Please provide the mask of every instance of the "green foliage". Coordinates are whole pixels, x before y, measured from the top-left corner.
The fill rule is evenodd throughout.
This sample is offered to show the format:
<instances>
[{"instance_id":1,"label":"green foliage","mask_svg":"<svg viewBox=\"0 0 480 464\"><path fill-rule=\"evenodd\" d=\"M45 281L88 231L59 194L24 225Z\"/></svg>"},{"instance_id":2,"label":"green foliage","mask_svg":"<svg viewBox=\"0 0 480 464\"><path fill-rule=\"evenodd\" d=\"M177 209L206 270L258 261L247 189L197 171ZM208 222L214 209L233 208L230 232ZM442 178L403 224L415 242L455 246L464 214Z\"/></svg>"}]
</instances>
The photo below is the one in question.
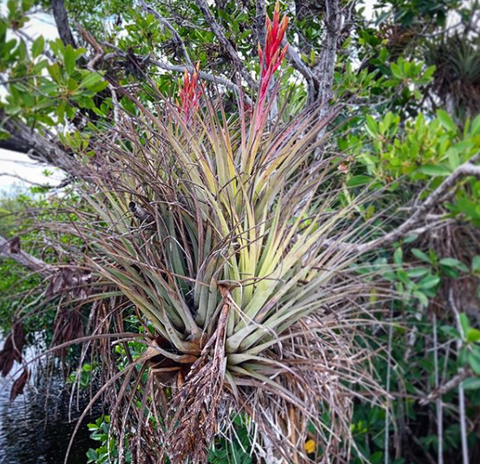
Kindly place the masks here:
<instances>
[{"instance_id":1,"label":"green foliage","mask_svg":"<svg viewBox=\"0 0 480 464\"><path fill-rule=\"evenodd\" d=\"M99 418L93 423L88 424L88 428L91 433L91 438L94 440L99 442L100 446L95 449L90 448L87 453L88 463L103 464L118 464L118 450L116 446L114 438L110 435L110 416L106 415ZM132 463L132 458L131 453L127 451L125 458L125 463Z\"/></svg>"},{"instance_id":2,"label":"green foliage","mask_svg":"<svg viewBox=\"0 0 480 464\"><path fill-rule=\"evenodd\" d=\"M453 122L445 111L439 110L435 119L429 121L421 114L414 120L404 121L405 126L399 134L401 120L399 116L389 113L378 121L371 116L367 116L366 130L371 141L372 153L360 154L360 160L366 167L368 173L380 180L397 179L401 176L406 175L413 181L424 181L430 178L440 178L449 175L461 164L473 157L478 151L480 147L480 117L473 121L472 125L462 132Z\"/></svg>"},{"instance_id":3,"label":"green foliage","mask_svg":"<svg viewBox=\"0 0 480 464\"><path fill-rule=\"evenodd\" d=\"M29 21L28 13L31 6L30 2L18 2L11 0L9 4L9 14L5 17L0 17L0 51L2 71L6 72L7 76L3 83L8 87L8 94L5 100L0 106L7 115L12 116L20 115L30 124L35 124L38 129L55 127L75 118L78 109L95 110L94 96L106 88L107 84L98 73L79 68L76 64L86 51L82 48L74 50L70 45L65 47L60 39L46 42L41 35L29 47L23 37L6 39L8 28L15 30L21 27ZM52 57L53 61L45 58L45 53Z\"/></svg>"}]
</instances>

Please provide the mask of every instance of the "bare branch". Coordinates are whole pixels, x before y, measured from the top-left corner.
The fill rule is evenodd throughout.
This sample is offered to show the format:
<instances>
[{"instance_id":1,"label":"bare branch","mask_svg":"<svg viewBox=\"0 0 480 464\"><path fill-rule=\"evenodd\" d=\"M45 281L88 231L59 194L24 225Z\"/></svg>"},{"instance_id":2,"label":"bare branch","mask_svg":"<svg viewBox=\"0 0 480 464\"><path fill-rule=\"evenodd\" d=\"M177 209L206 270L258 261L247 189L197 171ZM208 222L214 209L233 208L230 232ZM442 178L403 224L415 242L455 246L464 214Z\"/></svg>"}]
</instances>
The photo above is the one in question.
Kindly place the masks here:
<instances>
[{"instance_id":1,"label":"bare branch","mask_svg":"<svg viewBox=\"0 0 480 464\"><path fill-rule=\"evenodd\" d=\"M433 192L426 199L413 213L407 220L393 231L383 236L364 244L356 246L352 245L358 253L364 253L378 247L384 246L392 243L402 238L413 232L425 219L428 212L442 201L451 189L455 187L460 179L467 176L472 176L480 178L480 167L473 164L471 160L457 168L453 173L448 176L442 184Z\"/></svg>"},{"instance_id":2,"label":"bare branch","mask_svg":"<svg viewBox=\"0 0 480 464\"><path fill-rule=\"evenodd\" d=\"M261 47L265 47L266 35L266 7L265 0L256 0L256 14L254 22L256 31L257 39ZM281 45L285 46L284 44Z\"/></svg>"},{"instance_id":3,"label":"bare branch","mask_svg":"<svg viewBox=\"0 0 480 464\"><path fill-rule=\"evenodd\" d=\"M337 50L341 26L341 12L339 4L339 0L325 0L325 9L326 9L324 21L325 25L325 35L324 42L318 63L315 67L313 72L319 85L318 89L317 100L324 109L322 112L323 115L327 109L327 102L331 99Z\"/></svg>"},{"instance_id":4,"label":"bare branch","mask_svg":"<svg viewBox=\"0 0 480 464\"><path fill-rule=\"evenodd\" d=\"M177 44L180 45L183 54L188 65L193 67L193 64L190 58L184 42L183 40L176 30L169 21L158 13L151 5L146 3L144 0L140 0L140 4L145 11L150 13L154 15L157 20L170 30Z\"/></svg>"},{"instance_id":5,"label":"bare branch","mask_svg":"<svg viewBox=\"0 0 480 464\"><path fill-rule=\"evenodd\" d=\"M65 45L70 45L74 48L77 48L75 39L74 39L69 23L68 17L63 0L51 0L52 11L56 23L60 38Z\"/></svg>"},{"instance_id":6,"label":"bare branch","mask_svg":"<svg viewBox=\"0 0 480 464\"><path fill-rule=\"evenodd\" d=\"M456 388L467 378L475 374L469 369L460 368L455 376L431 392L428 396L423 399L419 401L420 405L424 405L441 397L450 391Z\"/></svg>"},{"instance_id":7,"label":"bare branch","mask_svg":"<svg viewBox=\"0 0 480 464\"><path fill-rule=\"evenodd\" d=\"M469 464L468 439L467 423L464 388L460 381L458 384L458 395L459 407L462 450L463 464ZM461 349L466 335L463 330L462 324L460 318L460 313L458 309L454 292L453 287L450 287L448 294L448 302L451 309L455 315L457 329L461 336L461 339L457 339L457 354ZM463 369L459 367L458 372L460 373ZM478 168L480 172L480 167L478 167Z\"/></svg>"},{"instance_id":8,"label":"bare branch","mask_svg":"<svg viewBox=\"0 0 480 464\"><path fill-rule=\"evenodd\" d=\"M222 26L218 24L205 1L203 0L195 0L195 1L208 23L210 28L220 43L223 48L228 54L233 63L235 68L239 71L247 83L252 88L257 88L257 84L243 64L235 48L227 37L225 31Z\"/></svg>"},{"instance_id":9,"label":"bare branch","mask_svg":"<svg viewBox=\"0 0 480 464\"><path fill-rule=\"evenodd\" d=\"M306 65L297 51L290 43L286 55L287 59L294 69L301 73L306 80L307 86L307 91L308 99L307 104L309 105L315 102L316 86L317 80L314 73L312 71L309 66ZM288 44L285 38L282 42L282 47L284 47Z\"/></svg>"},{"instance_id":10,"label":"bare branch","mask_svg":"<svg viewBox=\"0 0 480 464\"><path fill-rule=\"evenodd\" d=\"M52 188L52 186L48 184L43 184L32 181L29 180L23 177L16 174L10 173L0 173L0 177L9 177L17 179L25 183L27 183L31 185L40 187L45 188Z\"/></svg>"},{"instance_id":11,"label":"bare branch","mask_svg":"<svg viewBox=\"0 0 480 464\"><path fill-rule=\"evenodd\" d=\"M0 148L6 149L27 154L31 158L57 167L74 174L74 165L72 157L64 151L52 141L41 135L21 121L6 117L0 110L0 119L4 118L2 128L12 136L10 138L0 141Z\"/></svg>"},{"instance_id":12,"label":"bare branch","mask_svg":"<svg viewBox=\"0 0 480 464\"><path fill-rule=\"evenodd\" d=\"M12 259L29 269L44 276L50 276L53 270L52 266L20 249L19 237L9 240L8 240L1 236L0 237L0 258L7 259Z\"/></svg>"},{"instance_id":13,"label":"bare branch","mask_svg":"<svg viewBox=\"0 0 480 464\"><path fill-rule=\"evenodd\" d=\"M239 97L244 99L247 104L252 105L252 100L240 89L238 85L227 79L223 77L217 76L207 73L203 71L199 71L199 77L204 80L210 81L219 85L222 85L235 91ZM168 63L163 63L159 61L150 59L149 62L157 66L162 69L175 72L183 73L186 69L190 72L194 72L194 66L189 66L175 65Z\"/></svg>"},{"instance_id":14,"label":"bare branch","mask_svg":"<svg viewBox=\"0 0 480 464\"><path fill-rule=\"evenodd\" d=\"M0 176L9 177L17 179L25 183L45 189L53 190L56 189L60 189L72 183L73 178L71 176L67 176L56 185L44 184L38 183L27 179L19 175L11 173L0 173ZM38 166L36 163L33 165Z\"/></svg>"},{"instance_id":15,"label":"bare branch","mask_svg":"<svg viewBox=\"0 0 480 464\"><path fill-rule=\"evenodd\" d=\"M238 85L225 77L219 76L200 70L199 73L199 77L204 80L215 83L215 84L224 86L232 90L249 105L252 105L252 100L240 89ZM149 57L139 57L140 61L145 61L164 70L175 72L182 73L186 70L193 74L194 71L194 65L174 65L174 64L153 59ZM109 53L102 58L105 60L110 60L119 57L124 58L128 57L126 53L114 45L107 42L101 42L101 45L115 50L115 53Z\"/></svg>"}]
</instances>

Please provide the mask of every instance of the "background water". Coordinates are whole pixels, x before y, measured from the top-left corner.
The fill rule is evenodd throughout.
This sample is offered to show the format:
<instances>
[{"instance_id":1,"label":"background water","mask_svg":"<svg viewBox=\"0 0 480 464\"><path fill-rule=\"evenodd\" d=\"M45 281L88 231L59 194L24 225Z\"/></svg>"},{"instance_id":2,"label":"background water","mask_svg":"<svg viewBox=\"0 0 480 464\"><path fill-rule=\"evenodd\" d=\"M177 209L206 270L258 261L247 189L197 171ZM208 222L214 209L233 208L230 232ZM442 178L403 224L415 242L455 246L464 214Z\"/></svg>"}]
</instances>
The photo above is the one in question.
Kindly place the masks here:
<instances>
[{"instance_id":1,"label":"background water","mask_svg":"<svg viewBox=\"0 0 480 464\"><path fill-rule=\"evenodd\" d=\"M0 464L63 464L66 451L78 418L88 402L87 395L79 399L79 404L77 409L77 402L70 408L70 394L66 391L62 377L58 375L48 381L37 370L24 394L17 397L14 402L9 403L10 389L14 379L10 377L5 379L0 377ZM90 439L86 424L93 421L100 415L98 411L85 420L74 440L74 444L68 462L70 464L87 464L86 453L88 449L97 447L98 443ZM26 357L33 357L34 351L31 347ZM12 373L18 370L19 366L16 362Z\"/></svg>"}]
</instances>

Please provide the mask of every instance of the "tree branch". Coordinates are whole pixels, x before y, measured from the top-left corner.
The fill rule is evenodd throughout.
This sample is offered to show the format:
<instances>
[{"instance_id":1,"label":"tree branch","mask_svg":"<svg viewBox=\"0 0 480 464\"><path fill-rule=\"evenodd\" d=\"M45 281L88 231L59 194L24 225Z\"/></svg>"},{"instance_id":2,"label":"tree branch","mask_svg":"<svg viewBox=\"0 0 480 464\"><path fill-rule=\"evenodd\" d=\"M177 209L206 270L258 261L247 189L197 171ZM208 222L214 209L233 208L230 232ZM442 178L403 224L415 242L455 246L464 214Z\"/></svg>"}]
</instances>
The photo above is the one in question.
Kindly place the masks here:
<instances>
[{"instance_id":1,"label":"tree branch","mask_svg":"<svg viewBox=\"0 0 480 464\"><path fill-rule=\"evenodd\" d=\"M210 28L220 43L223 49L226 51L233 63L235 68L239 71L247 83L252 88L257 88L257 84L243 64L235 48L226 36L225 31L222 26L218 24L205 1L203 0L194 0L208 23Z\"/></svg>"},{"instance_id":2,"label":"tree branch","mask_svg":"<svg viewBox=\"0 0 480 464\"><path fill-rule=\"evenodd\" d=\"M20 249L20 241L18 237L8 240L1 236L0 237L0 258L7 259L12 259L29 269L43 276L48 276L52 274L54 268L43 261L27 253Z\"/></svg>"},{"instance_id":3,"label":"tree branch","mask_svg":"<svg viewBox=\"0 0 480 464\"><path fill-rule=\"evenodd\" d=\"M199 77L204 80L215 83L215 84L224 86L236 92L237 95L250 105L252 105L252 100L241 90L239 86L230 80L224 77L214 75L201 70L199 72ZM149 63L162 69L173 72L184 73L185 69L192 73L194 70L194 65L175 65L168 62L164 62L147 57L139 57L140 61L148 60ZM124 59L127 58L127 54L116 46L107 42L101 42L102 45L116 51L114 53L110 53L102 57L105 61L119 57Z\"/></svg>"},{"instance_id":4,"label":"tree branch","mask_svg":"<svg viewBox=\"0 0 480 464\"><path fill-rule=\"evenodd\" d=\"M3 119L2 129L9 133L12 137L0 141L0 147L5 149L27 154L31 158L57 167L74 174L74 163L72 157L65 152L54 143L38 133L21 121L6 117L4 113L0 110L0 119Z\"/></svg>"},{"instance_id":5,"label":"tree branch","mask_svg":"<svg viewBox=\"0 0 480 464\"><path fill-rule=\"evenodd\" d=\"M456 388L467 378L475 374L469 369L460 368L455 376L434 390L427 396L419 401L419 405L425 405L441 397L450 391Z\"/></svg>"},{"instance_id":6,"label":"tree branch","mask_svg":"<svg viewBox=\"0 0 480 464\"><path fill-rule=\"evenodd\" d=\"M334 247L351 251L353 253L362 254L372 250L386 246L399 240L410 234L419 234L445 223L437 215L433 216L433 221L426 223L431 217L428 213L432 209L447 199L450 195L452 190L462 178L469 176L473 176L480 179L480 167L474 164L480 157L480 152L471 159L458 167L453 173L448 176L445 180L435 191L430 194L424 202L415 209L412 209L412 214L405 222L390 232L378 238L359 245L350 243L326 240L325 246Z\"/></svg>"},{"instance_id":7,"label":"tree branch","mask_svg":"<svg viewBox=\"0 0 480 464\"><path fill-rule=\"evenodd\" d=\"M257 38L257 40L261 47L265 47L266 35L266 7L265 0L256 0L256 15L254 20Z\"/></svg>"},{"instance_id":8,"label":"tree branch","mask_svg":"<svg viewBox=\"0 0 480 464\"><path fill-rule=\"evenodd\" d=\"M316 99L323 108L321 116L327 111L327 104L331 98L334 78L334 73L339 36L340 36L341 18L341 13L339 4L339 0L325 0L325 9L326 9L324 21L325 25L325 38L318 63L314 68L313 72L319 85Z\"/></svg>"},{"instance_id":9,"label":"tree branch","mask_svg":"<svg viewBox=\"0 0 480 464\"><path fill-rule=\"evenodd\" d=\"M77 48L76 42L74 38L70 27L67 13L64 4L64 0L51 0L52 11L56 23L60 38L65 45L70 45L74 48Z\"/></svg>"},{"instance_id":10,"label":"tree branch","mask_svg":"<svg viewBox=\"0 0 480 464\"><path fill-rule=\"evenodd\" d=\"M307 86L307 105L310 105L315 102L316 94L316 85L319 85L315 75L312 71L309 66L304 63L301 57L290 43L286 55L288 61L292 66L296 70L301 73L306 80ZM282 42L282 47L284 47L288 44L285 38Z\"/></svg>"},{"instance_id":11,"label":"tree branch","mask_svg":"<svg viewBox=\"0 0 480 464\"><path fill-rule=\"evenodd\" d=\"M184 42L183 40L176 30L169 21L158 13L151 5L146 3L144 0L140 0L140 4L145 11L153 14L158 21L170 30L177 44L181 47L185 60L189 66L193 67L193 64L190 58Z\"/></svg>"},{"instance_id":12,"label":"tree branch","mask_svg":"<svg viewBox=\"0 0 480 464\"><path fill-rule=\"evenodd\" d=\"M250 105L252 105L252 100L240 89L238 85L227 79L223 77L217 76L207 73L203 71L199 71L199 77L204 80L212 82L217 84L222 85L235 91L239 97L239 98L243 98L244 101ZM192 66L179 65L175 65L168 63L164 63L153 59L149 59L150 63L162 69L175 72L183 73L187 69L191 74L194 70L193 64Z\"/></svg>"},{"instance_id":13,"label":"tree branch","mask_svg":"<svg viewBox=\"0 0 480 464\"><path fill-rule=\"evenodd\" d=\"M390 233L364 244L356 246L357 253L364 253L378 247L384 246L392 243L406 236L419 226L424 221L427 214L433 207L439 204L450 190L455 187L458 181L462 178L468 176L472 176L480 178L480 167L473 164L472 159L457 168L453 173L448 176L442 184L433 192L426 199L413 213L406 221Z\"/></svg>"}]
</instances>

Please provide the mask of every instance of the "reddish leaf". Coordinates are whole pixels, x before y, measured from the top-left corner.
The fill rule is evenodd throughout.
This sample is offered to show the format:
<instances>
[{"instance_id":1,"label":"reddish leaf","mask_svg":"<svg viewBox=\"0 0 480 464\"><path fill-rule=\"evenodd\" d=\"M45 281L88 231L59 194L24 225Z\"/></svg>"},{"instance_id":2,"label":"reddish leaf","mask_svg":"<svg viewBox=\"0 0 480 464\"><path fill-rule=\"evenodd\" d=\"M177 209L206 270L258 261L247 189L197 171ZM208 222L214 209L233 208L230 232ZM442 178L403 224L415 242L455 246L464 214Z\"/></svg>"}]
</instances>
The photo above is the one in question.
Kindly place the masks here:
<instances>
[{"instance_id":1,"label":"reddish leaf","mask_svg":"<svg viewBox=\"0 0 480 464\"><path fill-rule=\"evenodd\" d=\"M25 344L25 335L23 323L20 321L14 323L12 330L13 338L13 342L14 359L18 362L22 362L22 351Z\"/></svg>"},{"instance_id":2,"label":"reddish leaf","mask_svg":"<svg viewBox=\"0 0 480 464\"><path fill-rule=\"evenodd\" d=\"M10 402L13 402L19 394L23 394L24 388L29 378L29 371L26 367L22 373L20 377L13 383L10 395Z\"/></svg>"},{"instance_id":3,"label":"reddish leaf","mask_svg":"<svg viewBox=\"0 0 480 464\"><path fill-rule=\"evenodd\" d=\"M20 253L21 249L20 238L17 236L10 240L9 245L9 249L10 253L15 254L16 254Z\"/></svg>"}]
</instances>

